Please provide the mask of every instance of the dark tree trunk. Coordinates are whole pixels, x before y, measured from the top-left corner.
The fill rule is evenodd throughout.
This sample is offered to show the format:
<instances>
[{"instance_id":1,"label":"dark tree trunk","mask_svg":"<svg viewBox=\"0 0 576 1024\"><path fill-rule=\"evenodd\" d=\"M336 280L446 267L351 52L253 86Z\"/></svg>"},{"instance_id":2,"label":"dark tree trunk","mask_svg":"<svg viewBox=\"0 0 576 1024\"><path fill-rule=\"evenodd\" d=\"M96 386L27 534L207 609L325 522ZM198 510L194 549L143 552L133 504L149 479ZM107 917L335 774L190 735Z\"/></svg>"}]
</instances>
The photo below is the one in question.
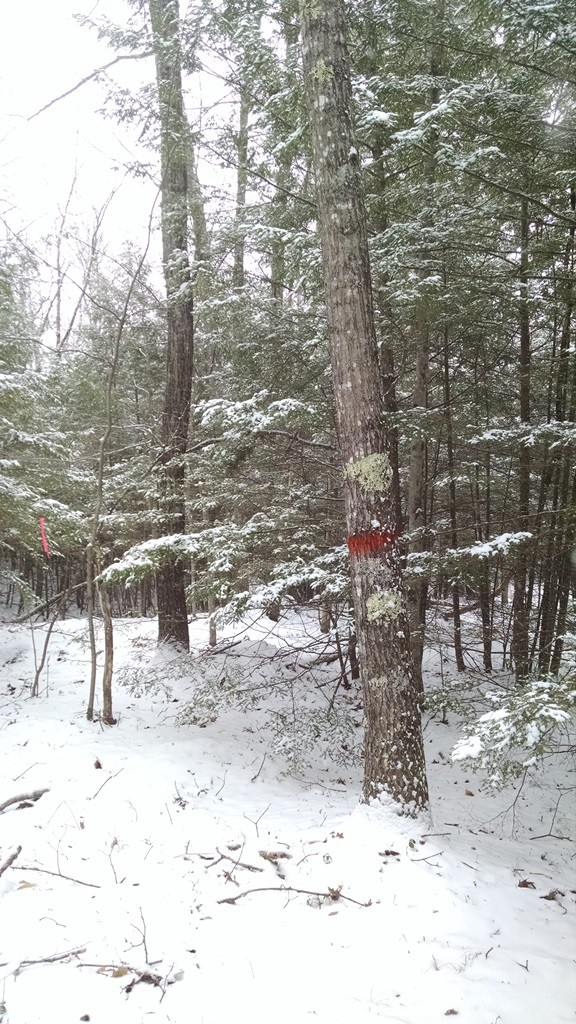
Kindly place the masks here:
<instances>
[{"instance_id":1,"label":"dark tree trunk","mask_svg":"<svg viewBox=\"0 0 576 1024\"><path fill-rule=\"evenodd\" d=\"M530 420L531 373L530 324L528 302L528 274L529 213L527 200L523 200L521 211L519 283L520 287L519 320L520 346L519 373L520 412L521 424L528 425ZM525 544L521 544L515 562L513 612L512 653L517 681L525 679L529 670L529 629L530 609L527 602L528 580L528 555ZM530 494L530 447L521 441L518 456L518 531L527 531L530 526L529 512Z\"/></svg>"},{"instance_id":2,"label":"dark tree trunk","mask_svg":"<svg viewBox=\"0 0 576 1024\"><path fill-rule=\"evenodd\" d=\"M161 138L162 247L167 301L167 339L166 384L162 421L162 456L160 478L160 496L163 534L181 534L185 532L184 458L187 446L193 367L193 306L187 231L189 139L186 119L183 108L179 35L179 10L177 0L148 0L155 55ZM184 563L178 559L174 559L159 570L157 580L159 642L168 642L189 649L189 637L185 590L186 582Z\"/></svg>"},{"instance_id":3,"label":"dark tree trunk","mask_svg":"<svg viewBox=\"0 0 576 1024\"><path fill-rule=\"evenodd\" d=\"M363 797L367 801L386 793L397 802L402 813L411 813L427 806L428 796L418 693L413 674L391 487L392 475L383 420L382 384L377 349L361 174L352 123L352 97L343 0L315 0L302 5L302 31L305 84L312 130L318 201L318 219L323 247L327 313L340 451L344 467L347 526L365 712L365 756Z\"/></svg>"},{"instance_id":4,"label":"dark tree trunk","mask_svg":"<svg viewBox=\"0 0 576 1024\"><path fill-rule=\"evenodd\" d=\"M557 672L561 663L570 591L574 587L575 573L572 559L576 530L576 478L573 467L573 449L569 446L554 445L551 452L552 500L540 621L539 654L539 667L542 672ZM571 226L559 282L557 288L558 297L564 304L558 347L554 354L556 367L555 392L555 417L558 422L574 422L576 411L576 355L571 345L572 332L574 251L575 229ZM571 190L571 210L576 211L576 189Z\"/></svg>"},{"instance_id":5,"label":"dark tree trunk","mask_svg":"<svg viewBox=\"0 0 576 1024\"><path fill-rule=\"evenodd\" d=\"M376 298L377 308L383 327L379 348L379 358L382 376L383 398L389 455L392 471L392 489L395 519L400 533L403 533L403 523L399 467L399 435L397 422L398 406L396 387L397 372L395 368L394 351L385 325L393 322L392 311L389 302ZM372 147L373 166L376 170L373 185L378 200L376 210L375 229L381 232L387 231L388 223L386 193L386 180L384 164L385 143L383 139L379 139ZM382 290L378 289L376 295Z\"/></svg>"},{"instance_id":6,"label":"dark tree trunk","mask_svg":"<svg viewBox=\"0 0 576 1024\"><path fill-rule=\"evenodd\" d=\"M248 180L248 152L249 134L248 127L250 108L248 94L245 88L240 88L240 101L239 122L237 140L237 173L236 196L235 232L232 280L234 288L243 288L245 281L245 236L246 226L244 221Z\"/></svg>"},{"instance_id":7,"label":"dark tree trunk","mask_svg":"<svg viewBox=\"0 0 576 1024\"><path fill-rule=\"evenodd\" d=\"M416 328L416 352L414 386L412 397L412 407L416 417L413 424L414 431L410 455L407 500L407 525L409 537L409 549L411 553L424 553L428 547L427 487L428 483L428 428L427 421L430 349L432 333L432 318L425 280L435 268L434 258L425 244L420 255L421 263L420 276L423 290ZM414 668L419 685L422 690L422 664L425 641L429 582L425 573L417 576L408 591L408 607ZM440 97L439 79L443 71L444 51L441 40L444 28L445 14L445 0L436 0L430 11L430 24L432 40L429 44L428 71L432 83L428 91L428 104L430 111L438 104ZM428 143L429 155L425 165L423 203L428 212L434 209L433 192L437 171L438 130L432 126ZM455 646L458 653L459 631L459 599L456 589L453 594L455 624ZM424 238L434 226L432 213L426 212L423 218Z\"/></svg>"},{"instance_id":8,"label":"dark tree trunk","mask_svg":"<svg viewBox=\"0 0 576 1024\"><path fill-rule=\"evenodd\" d=\"M458 542L457 519L457 501L453 439L452 408L451 400L448 331L444 331L443 357L444 369L444 414L446 429L446 455L449 480L449 501L450 535L452 548L457 550ZM460 597L460 583L457 578L452 583L452 599L454 630L454 648L457 671L465 671L466 667L463 654Z\"/></svg>"}]
</instances>

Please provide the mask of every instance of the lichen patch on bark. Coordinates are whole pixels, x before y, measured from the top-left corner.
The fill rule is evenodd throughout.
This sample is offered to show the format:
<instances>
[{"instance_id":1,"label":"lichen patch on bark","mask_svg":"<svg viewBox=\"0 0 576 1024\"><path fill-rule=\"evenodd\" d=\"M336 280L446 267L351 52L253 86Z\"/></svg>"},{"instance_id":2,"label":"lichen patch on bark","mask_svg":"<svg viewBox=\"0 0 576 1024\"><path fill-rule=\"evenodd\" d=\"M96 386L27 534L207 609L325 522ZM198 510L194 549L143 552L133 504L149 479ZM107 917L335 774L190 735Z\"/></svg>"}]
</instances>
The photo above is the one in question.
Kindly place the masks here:
<instances>
[{"instance_id":1,"label":"lichen patch on bark","mask_svg":"<svg viewBox=\"0 0 576 1024\"><path fill-rule=\"evenodd\" d=\"M346 466L346 474L356 480L363 489L368 492L385 492L389 489L392 479L392 469L387 455L383 453L374 453Z\"/></svg>"},{"instance_id":2,"label":"lichen patch on bark","mask_svg":"<svg viewBox=\"0 0 576 1024\"><path fill-rule=\"evenodd\" d=\"M402 610L402 600L399 594L393 591L383 590L375 593L369 596L366 602L367 617L369 622L373 622L382 619L393 619L398 617Z\"/></svg>"}]
</instances>

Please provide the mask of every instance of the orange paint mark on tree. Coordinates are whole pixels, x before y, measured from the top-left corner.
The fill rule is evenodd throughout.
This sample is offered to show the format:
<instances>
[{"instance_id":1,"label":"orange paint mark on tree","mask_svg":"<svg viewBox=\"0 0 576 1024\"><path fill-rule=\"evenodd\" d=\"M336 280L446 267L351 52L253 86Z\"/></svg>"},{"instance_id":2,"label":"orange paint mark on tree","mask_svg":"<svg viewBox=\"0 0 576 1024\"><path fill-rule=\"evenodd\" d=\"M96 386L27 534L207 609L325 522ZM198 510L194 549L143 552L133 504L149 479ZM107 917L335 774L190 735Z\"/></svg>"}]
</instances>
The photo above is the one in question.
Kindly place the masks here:
<instances>
[{"instance_id":1,"label":"orange paint mark on tree","mask_svg":"<svg viewBox=\"0 0 576 1024\"><path fill-rule=\"evenodd\" d=\"M392 546L397 538L397 532L392 529L384 529L376 531L365 531L350 536L347 541L347 545L350 553L357 556L373 556L381 553Z\"/></svg>"}]
</instances>

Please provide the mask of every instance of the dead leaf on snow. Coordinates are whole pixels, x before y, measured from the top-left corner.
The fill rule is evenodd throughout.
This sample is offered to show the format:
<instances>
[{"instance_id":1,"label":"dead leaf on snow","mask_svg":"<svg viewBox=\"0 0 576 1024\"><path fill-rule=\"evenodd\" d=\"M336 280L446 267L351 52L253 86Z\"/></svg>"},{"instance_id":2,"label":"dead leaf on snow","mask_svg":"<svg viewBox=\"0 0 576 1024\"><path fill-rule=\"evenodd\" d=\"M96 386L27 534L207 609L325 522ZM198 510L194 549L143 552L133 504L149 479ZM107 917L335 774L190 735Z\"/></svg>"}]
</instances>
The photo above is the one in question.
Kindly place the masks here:
<instances>
[{"instance_id":1,"label":"dead leaf on snow","mask_svg":"<svg viewBox=\"0 0 576 1024\"><path fill-rule=\"evenodd\" d=\"M535 884L531 881L527 879L523 879L518 882L518 887L525 888L534 889L536 888Z\"/></svg>"},{"instance_id":2,"label":"dead leaf on snow","mask_svg":"<svg viewBox=\"0 0 576 1024\"><path fill-rule=\"evenodd\" d=\"M96 974L104 974L114 978L122 977L129 973L129 968L125 966L113 967L110 965L103 965L97 968Z\"/></svg>"},{"instance_id":3,"label":"dead leaf on snow","mask_svg":"<svg viewBox=\"0 0 576 1024\"><path fill-rule=\"evenodd\" d=\"M564 893L557 889L553 889L547 894L540 897L539 898L544 900L555 901L558 896L564 896Z\"/></svg>"},{"instance_id":4,"label":"dead leaf on snow","mask_svg":"<svg viewBox=\"0 0 576 1024\"><path fill-rule=\"evenodd\" d=\"M18 887L18 891L31 888L37 887L37 883L28 882L24 880L23 880L19 883Z\"/></svg>"}]
</instances>

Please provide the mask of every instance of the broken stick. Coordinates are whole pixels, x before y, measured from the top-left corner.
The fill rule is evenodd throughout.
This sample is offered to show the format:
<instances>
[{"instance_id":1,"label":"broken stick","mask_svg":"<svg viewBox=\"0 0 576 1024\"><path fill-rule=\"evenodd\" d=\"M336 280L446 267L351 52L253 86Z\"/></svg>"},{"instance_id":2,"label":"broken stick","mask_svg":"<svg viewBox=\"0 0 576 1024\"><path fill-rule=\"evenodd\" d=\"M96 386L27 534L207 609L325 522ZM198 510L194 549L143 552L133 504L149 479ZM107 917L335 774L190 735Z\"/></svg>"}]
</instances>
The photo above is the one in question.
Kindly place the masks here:
<instances>
[{"instance_id":1,"label":"broken stick","mask_svg":"<svg viewBox=\"0 0 576 1024\"><path fill-rule=\"evenodd\" d=\"M22 847L19 845L17 848L7 859L0 867L0 876L10 867L22 851Z\"/></svg>"},{"instance_id":2,"label":"broken stick","mask_svg":"<svg viewBox=\"0 0 576 1024\"><path fill-rule=\"evenodd\" d=\"M14 804L30 801L35 802L50 789L46 788L44 789L36 790L31 793L19 795L8 799L1 804L0 805L0 813L2 812L10 806Z\"/></svg>"}]
</instances>

